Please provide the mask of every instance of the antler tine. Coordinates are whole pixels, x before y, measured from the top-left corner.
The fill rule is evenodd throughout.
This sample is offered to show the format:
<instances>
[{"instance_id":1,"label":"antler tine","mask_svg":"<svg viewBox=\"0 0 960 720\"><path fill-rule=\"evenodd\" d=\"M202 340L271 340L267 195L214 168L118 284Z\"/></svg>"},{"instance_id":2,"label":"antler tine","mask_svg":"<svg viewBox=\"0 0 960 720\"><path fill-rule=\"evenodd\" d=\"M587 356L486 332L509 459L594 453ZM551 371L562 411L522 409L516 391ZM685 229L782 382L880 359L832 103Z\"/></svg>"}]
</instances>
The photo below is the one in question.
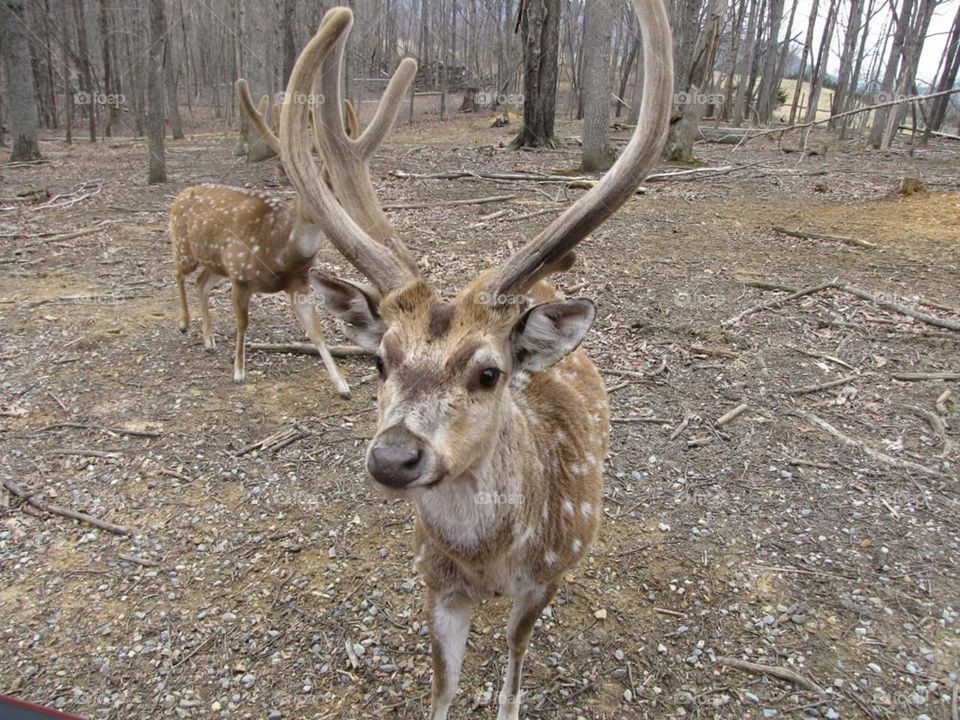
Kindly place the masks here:
<instances>
[{"instance_id":1,"label":"antler tine","mask_svg":"<svg viewBox=\"0 0 960 720\"><path fill-rule=\"evenodd\" d=\"M242 108L264 141L279 155L280 149L280 145L279 140L266 122L263 113L254 105L247 81L243 78L239 78L235 84L238 100Z\"/></svg>"},{"instance_id":2,"label":"antler tine","mask_svg":"<svg viewBox=\"0 0 960 720\"><path fill-rule=\"evenodd\" d=\"M343 119L340 111L339 86L334 94L325 98L335 102L323 102L314 117L316 139L324 154L332 184L344 202L342 207L327 187L311 154L311 143L306 138L310 113L309 104L302 101L313 89L313 82L330 53L343 48L341 43L352 22L352 13L346 8L334 8L327 13L319 29L300 55L291 74L281 113L280 136L280 154L285 168L305 207L339 251L384 294L417 278L418 274L387 247L374 239L362 225L369 220L369 213L351 213L352 199L347 191L351 186L344 182L343 148L351 141L345 137ZM320 144L320 138L329 136L316 130L318 126L330 122L339 130L340 142ZM356 154L346 156L355 160L348 166L362 169L366 182L358 185L368 187L372 197L372 187L364 164ZM333 156L327 157L327 144L336 148Z\"/></svg>"},{"instance_id":3,"label":"antler tine","mask_svg":"<svg viewBox=\"0 0 960 720\"><path fill-rule=\"evenodd\" d=\"M331 182L338 198L352 218L376 241L382 243L415 274L420 275L416 262L397 234L393 226L380 206L369 175L368 159L385 138L398 112L402 98L416 74L416 62L410 58L402 61L389 84L371 124L358 139L352 139L345 133L343 116L339 110L341 106L341 74L342 60L353 19L352 12L348 11L346 25L322 63L320 73L314 77L314 91L320 102L314 113L314 131L315 141L327 165Z\"/></svg>"},{"instance_id":4,"label":"antler tine","mask_svg":"<svg viewBox=\"0 0 960 720\"><path fill-rule=\"evenodd\" d=\"M400 62L381 99L374 117L366 129L356 142L356 147L365 157L369 157L380 145L392 127L400 110L402 101L415 79L417 68L417 62L411 58L406 58Z\"/></svg>"},{"instance_id":5,"label":"antler tine","mask_svg":"<svg viewBox=\"0 0 960 720\"><path fill-rule=\"evenodd\" d=\"M644 76L641 112L633 137L617 161L597 185L553 222L532 241L513 254L503 266L497 270L489 285L493 297L525 291L552 270L563 266L565 257L574 247L618 209L633 193L657 160L665 142L672 104L670 100L673 90L673 62L670 29L666 11L661 0L633 0L643 39Z\"/></svg>"}]
</instances>

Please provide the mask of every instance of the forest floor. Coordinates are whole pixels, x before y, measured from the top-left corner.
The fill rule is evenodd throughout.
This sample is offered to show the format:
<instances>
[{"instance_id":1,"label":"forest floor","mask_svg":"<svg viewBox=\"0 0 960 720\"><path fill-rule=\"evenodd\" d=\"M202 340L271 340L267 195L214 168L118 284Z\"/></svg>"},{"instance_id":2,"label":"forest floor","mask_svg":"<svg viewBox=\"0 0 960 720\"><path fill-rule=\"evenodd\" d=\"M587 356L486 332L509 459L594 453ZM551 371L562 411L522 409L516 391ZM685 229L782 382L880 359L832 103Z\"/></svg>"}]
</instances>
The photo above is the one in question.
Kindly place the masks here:
<instances>
[{"instance_id":1,"label":"forest floor","mask_svg":"<svg viewBox=\"0 0 960 720\"><path fill-rule=\"evenodd\" d=\"M739 169L650 183L583 246L577 267L560 283L596 300L601 312L586 345L609 382L614 423L606 469L604 521L596 543L537 624L525 671L526 718L950 718L960 672L960 335L835 288L785 300L788 291L836 279L951 322L960 323L960 144L938 141L915 152L878 153L815 134L803 159L796 138L696 147L706 166ZM91 718L422 718L427 711L430 668L419 581L412 566L410 506L382 499L362 476L363 449L374 429L372 362L342 360L355 399L339 399L316 358L249 352L247 384L231 382L233 323L227 288L213 296L219 351L204 353L197 321L181 336L164 220L173 196L187 185L213 181L286 191L273 161L253 166L234 156L234 135L198 132L169 146L169 185L145 186L145 143L42 143L45 164L0 168L0 477L45 500L130 528L129 538L39 511L0 490L0 691ZM582 192L554 183L397 179L390 172L572 171L579 148L519 153L502 149L512 132L469 118L401 127L373 163L383 203L428 206L388 212L436 286L448 293L525 241ZM475 617L454 717L493 717L505 656L506 603L490 602ZM255 298L249 340L282 342L302 339L283 298ZM726 657L792 670L824 690L723 664ZM875 247L784 236L774 225L867 241ZM903 176L921 177L928 191L906 197L893 194ZM514 195L514 199L476 205L437 206L439 201ZM326 248L317 262L330 271L349 273L345 262ZM785 302L734 321L746 308L779 298ZM946 379L903 380L905 373L954 373ZM285 430L283 446L253 446ZM41 187L51 194L30 200L16 194ZM743 403L746 410L725 424L719 418ZM578 135L576 124L561 123L560 137Z\"/></svg>"}]
</instances>

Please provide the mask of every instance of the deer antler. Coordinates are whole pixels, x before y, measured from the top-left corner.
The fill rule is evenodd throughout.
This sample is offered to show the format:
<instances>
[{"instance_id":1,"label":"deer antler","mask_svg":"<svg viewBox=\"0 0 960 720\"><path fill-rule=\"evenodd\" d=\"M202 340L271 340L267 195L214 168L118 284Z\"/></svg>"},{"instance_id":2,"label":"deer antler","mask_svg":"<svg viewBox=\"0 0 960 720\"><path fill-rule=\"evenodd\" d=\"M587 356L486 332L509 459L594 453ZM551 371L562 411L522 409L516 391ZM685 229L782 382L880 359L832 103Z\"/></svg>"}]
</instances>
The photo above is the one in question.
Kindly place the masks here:
<instances>
[{"instance_id":1,"label":"deer antler","mask_svg":"<svg viewBox=\"0 0 960 720\"><path fill-rule=\"evenodd\" d=\"M416 62L409 60L402 61L389 84L374 118L358 139L347 137L341 108L340 70L346 37L352 24L352 12L345 8L335 8L327 12L317 33L301 53L290 76L281 114L280 135L280 153L283 164L305 207L321 226L336 248L384 294L419 277L415 261L401 241L377 200L368 169L369 159L388 133L400 108L400 103L416 74ZM314 141L323 159L335 197L327 187L310 153L311 143L307 138L310 105L314 105ZM351 112L347 110L348 123L352 123Z\"/></svg>"},{"instance_id":2,"label":"deer antler","mask_svg":"<svg viewBox=\"0 0 960 720\"><path fill-rule=\"evenodd\" d=\"M662 3L634 0L633 4L638 17L643 42L644 72L643 92L640 116L634 135L617 161L598 184L545 229L533 240L513 254L495 273L489 285L492 297L524 292L544 276L561 269L570 262L565 257L593 230L605 221L631 196L658 159L666 138L672 104L670 98L673 91L673 62L668 18Z\"/></svg>"},{"instance_id":3,"label":"deer antler","mask_svg":"<svg viewBox=\"0 0 960 720\"><path fill-rule=\"evenodd\" d=\"M279 155L279 140L265 119L266 109L265 102L269 105L269 97L265 94L257 107L254 106L248 83L244 78L239 78L235 84L238 100L241 107L262 138L275 151ZM346 131L348 136L355 139L360 136L359 121L356 110L350 100L344 100L343 104L347 122ZM274 126L278 125L278 115L274 115ZM279 109L279 104L273 108L275 112Z\"/></svg>"},{"instance_id":4,"label":"deer antler","mask_svg":"<svg viewBox=\"0 0 960 720\"><path fill-rule=\"evenodd\" d=\"M265 108L262 110L254 105L248 83L243 77L236 81L237 96L241 107L264 141L279 155L280 149L279 140L264 119Z\"/></svg>"}]
</instances>

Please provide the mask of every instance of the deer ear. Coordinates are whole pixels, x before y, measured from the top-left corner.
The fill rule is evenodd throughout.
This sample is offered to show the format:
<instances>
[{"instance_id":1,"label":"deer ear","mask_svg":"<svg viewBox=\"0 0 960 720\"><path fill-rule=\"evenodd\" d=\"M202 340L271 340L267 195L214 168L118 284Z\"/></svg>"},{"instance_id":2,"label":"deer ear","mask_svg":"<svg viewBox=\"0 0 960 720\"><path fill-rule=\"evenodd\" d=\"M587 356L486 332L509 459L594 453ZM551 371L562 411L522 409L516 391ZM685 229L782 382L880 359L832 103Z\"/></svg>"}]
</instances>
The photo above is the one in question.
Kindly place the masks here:
<instances>
[{"instance_id":1,"label":"deer ear","mask_svg":"<svg viewBox=\"0 0 960 720\"><path fill-rule=\"evenodd\" d=\"M386 327L378 311L379 297L371 288L323 274L314 269L309 272L310 283L320 300L322 308L332 316L343 322L345 334L360 346L370 350L376 350L379 346Z\"/></svg>"},{"instance_id":2,"label":"deer ear","mask_svg":"<svg viewBox=\"0 0 960 720\"><path fill-rule=\"evenodd\" d=\"M535 372L547 370L577 348L594 322L596 309L592 301L584 299L572 299L545 303L534 307L525 313L511 330L510 341L514 369Z\"/></svg>"}]
</instances>

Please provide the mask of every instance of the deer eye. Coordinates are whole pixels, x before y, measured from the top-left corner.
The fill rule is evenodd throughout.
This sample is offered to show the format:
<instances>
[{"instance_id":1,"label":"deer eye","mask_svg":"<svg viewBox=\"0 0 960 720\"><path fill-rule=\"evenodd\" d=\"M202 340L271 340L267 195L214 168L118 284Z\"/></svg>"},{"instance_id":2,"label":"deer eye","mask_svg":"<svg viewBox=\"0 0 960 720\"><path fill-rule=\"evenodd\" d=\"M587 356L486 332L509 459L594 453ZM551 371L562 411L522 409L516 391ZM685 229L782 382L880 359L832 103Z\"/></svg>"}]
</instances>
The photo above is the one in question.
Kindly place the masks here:
<instances>
[{"instance_id":1,"label":"deer eye","mask_svg":"<svg viewBox=\"0 0 960 720\"><path fill-rule=\"evenodd\" d=\"M384 377L385 373L384 363L382 357L376 354L375 359L375 365L378 375L382 378Z\"/></svg>"},{"instance_id":2,"label":"deer eye","mask_svg":"<svg viewBox=\"0 0 960 720\"><path fill-rule=\"evenodd\" d=\"M482 388L491 388L495 386L502 372L497 368L486 368L479 374L479 383Z\"/></svg>"}]
</instances>

